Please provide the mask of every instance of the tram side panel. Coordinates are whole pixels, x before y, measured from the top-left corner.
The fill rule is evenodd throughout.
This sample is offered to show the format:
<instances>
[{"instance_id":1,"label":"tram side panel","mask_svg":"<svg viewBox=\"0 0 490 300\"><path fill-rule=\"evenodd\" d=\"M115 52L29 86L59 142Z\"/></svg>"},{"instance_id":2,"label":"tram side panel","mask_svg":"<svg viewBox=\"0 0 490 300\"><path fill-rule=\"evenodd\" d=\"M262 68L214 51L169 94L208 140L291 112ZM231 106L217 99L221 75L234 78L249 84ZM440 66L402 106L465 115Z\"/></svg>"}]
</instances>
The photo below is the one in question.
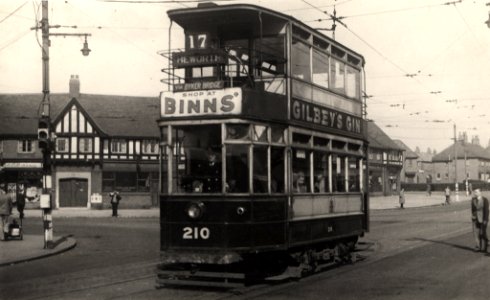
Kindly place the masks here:
<instances>
[{"instance_id":1,"label":"tram side panel","mask_svg":"<svg viewBox=\"0 0 490 300\"><path fill-rule=\"evenodd\" d=\"M348 194L342 195L311 196L296 196L292 202L292 216L289 226L289 243L290 247L296 247L302 245L333 241L338 239L351 238L355 238L362 235L364 231L363 223L365 218L363 211L363 198L358 194Z\"/></svg>"}]
</instances>

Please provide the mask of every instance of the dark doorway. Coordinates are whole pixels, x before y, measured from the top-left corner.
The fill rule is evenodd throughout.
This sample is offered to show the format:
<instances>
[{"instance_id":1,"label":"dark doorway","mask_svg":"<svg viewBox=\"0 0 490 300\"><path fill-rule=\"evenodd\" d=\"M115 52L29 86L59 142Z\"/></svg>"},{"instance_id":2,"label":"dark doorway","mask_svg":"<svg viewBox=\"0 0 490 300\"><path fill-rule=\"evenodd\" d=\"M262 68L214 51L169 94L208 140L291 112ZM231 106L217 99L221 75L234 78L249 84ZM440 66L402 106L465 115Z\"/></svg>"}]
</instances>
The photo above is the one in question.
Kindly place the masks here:
<instances>
[{"instance_id":1,"label":"dark doorway","mask_svg":"<svg viewBox=\"0 0 490 300\"><path fill-rule=\"evenodd\" d=\"M60 184L59 190L60 189L59 199L60 207L86 207L88 202L88 179L70 178L67 179L60 179L59 186Z\"/></svg>"}]
</instances>

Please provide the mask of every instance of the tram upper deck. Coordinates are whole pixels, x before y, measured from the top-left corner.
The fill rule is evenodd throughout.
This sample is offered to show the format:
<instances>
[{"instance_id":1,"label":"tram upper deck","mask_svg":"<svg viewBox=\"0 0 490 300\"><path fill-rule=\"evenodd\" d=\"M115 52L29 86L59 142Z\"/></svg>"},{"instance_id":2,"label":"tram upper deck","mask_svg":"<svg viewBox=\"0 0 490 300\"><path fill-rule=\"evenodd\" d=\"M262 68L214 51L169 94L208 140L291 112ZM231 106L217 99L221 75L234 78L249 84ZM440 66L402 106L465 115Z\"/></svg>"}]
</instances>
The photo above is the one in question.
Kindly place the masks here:
<instances>
[{"instance_id":1,"label":"tram upper deck","mask_svg":"<svg viewBox=\"0 0 490 300\"><path fill-rule=\"evenodd\" d=\"M193 118L242 117L289 124L346 136L364 139L362 92L364 57L292 17L261 7L247 4L217 5L210 3L193 8L170 10L168 15L172 22L170 33L174 22L183 28L185 38L184 49L173 49L169 41L169 51L161 53L169 58L168 66L163 70L166 74L165 81L168 85L168 91L162 93L162 121Z\"/></svg>"}]
</instances>

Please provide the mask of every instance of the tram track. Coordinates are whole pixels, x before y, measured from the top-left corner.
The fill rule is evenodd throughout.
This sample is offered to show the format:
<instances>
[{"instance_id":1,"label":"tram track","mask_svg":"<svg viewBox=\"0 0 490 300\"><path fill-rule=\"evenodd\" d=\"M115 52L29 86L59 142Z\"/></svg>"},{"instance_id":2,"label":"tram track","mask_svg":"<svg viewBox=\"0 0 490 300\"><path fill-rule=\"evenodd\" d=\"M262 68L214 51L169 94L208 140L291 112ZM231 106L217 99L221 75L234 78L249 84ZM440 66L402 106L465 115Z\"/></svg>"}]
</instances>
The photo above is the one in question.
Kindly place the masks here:
<instances>
[{"instance_id":1,"label":"tram track","mask_svg":"<svg viewBox=\"0 0 490 300\"><path fill-rule=\"evenodd\" d=\"M11 299L15 298L30 299L43 299L64 298L63 295L67 296L72 293L87 290L121 284L137 280L154 278L157 261L124 264L108 268L96 268L75 272L53 275L29 280L29 282L12 282L3 284L0 288L0 294L6 296Z\"/></svg>"}]
</instances>

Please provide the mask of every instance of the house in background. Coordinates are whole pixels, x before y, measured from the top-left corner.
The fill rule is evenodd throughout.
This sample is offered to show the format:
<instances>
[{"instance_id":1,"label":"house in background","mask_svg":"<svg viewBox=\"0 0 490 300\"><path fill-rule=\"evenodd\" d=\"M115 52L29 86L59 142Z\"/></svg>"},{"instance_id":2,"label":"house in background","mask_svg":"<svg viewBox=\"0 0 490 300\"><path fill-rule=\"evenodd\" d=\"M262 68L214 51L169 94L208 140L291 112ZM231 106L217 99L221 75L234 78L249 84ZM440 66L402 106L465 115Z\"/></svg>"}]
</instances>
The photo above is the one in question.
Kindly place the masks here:
<instances>
[{"instance_id":1,"label":"house in background","mask_svg":"<svg viewBox=\"0 0 490 300\"><path fill-rule=\"evenodd\" d=\"M367 122L368 137L369 147L368 145L369 192L375 195L389 195L396 194L400 191L401 176L400 178L403 165L403 153L404 149L398 145L384 132L373 122Z\"/></svg>"},{"instance_id":2,"label":"house in background","mask_svg":"<svg viewBox=\"0 0 490 300\"><path fill-rule=\"evenodd\" d=\"M478 136L474 136L469 143L466 133L460 134L457 142L451 145L432 158L433 170L434 177L433 180L434 183L450 183L459 182L460 184L467 180L489 181L490 177L490 153L480 145Z\"/></svg>"},{"instance_id":3,"label":"house in background","mask_svg":"<svg viewBox=\"0 0 490 300\"><path fill-rule=\"evenodd\" d=\"M419 168L417 163L419 158L419 156L406 145L403 141L399 140L393 140L399 147L404 149L403 154L403 165L400 177L401 182L406 183L418 183Z\"/></svg>"},{"instance_id":4,"label":"house in background","mask_svg":"<svg viewBox=\"0 0 490 300\"><path fill-rule=\"evenodd\" d=\"M159 130L156 122L160 115L160 102L158 98L81 94L79 76L71 76L69 87L69 94L50 94L50 107L51 130L55 135L51 158L53 194L56 208L63 207L91 207L91 195L103 195L104 202L108 202L108 193L117 189L123 197L120 207L147 207L158 204ZM42 152L38 147L37 134L39 115L39 108L43 94L1 94L0 99L0 169L0 188L25 196L30 200L35 200L42 187Z\"/></svg>"}]
</instances>

